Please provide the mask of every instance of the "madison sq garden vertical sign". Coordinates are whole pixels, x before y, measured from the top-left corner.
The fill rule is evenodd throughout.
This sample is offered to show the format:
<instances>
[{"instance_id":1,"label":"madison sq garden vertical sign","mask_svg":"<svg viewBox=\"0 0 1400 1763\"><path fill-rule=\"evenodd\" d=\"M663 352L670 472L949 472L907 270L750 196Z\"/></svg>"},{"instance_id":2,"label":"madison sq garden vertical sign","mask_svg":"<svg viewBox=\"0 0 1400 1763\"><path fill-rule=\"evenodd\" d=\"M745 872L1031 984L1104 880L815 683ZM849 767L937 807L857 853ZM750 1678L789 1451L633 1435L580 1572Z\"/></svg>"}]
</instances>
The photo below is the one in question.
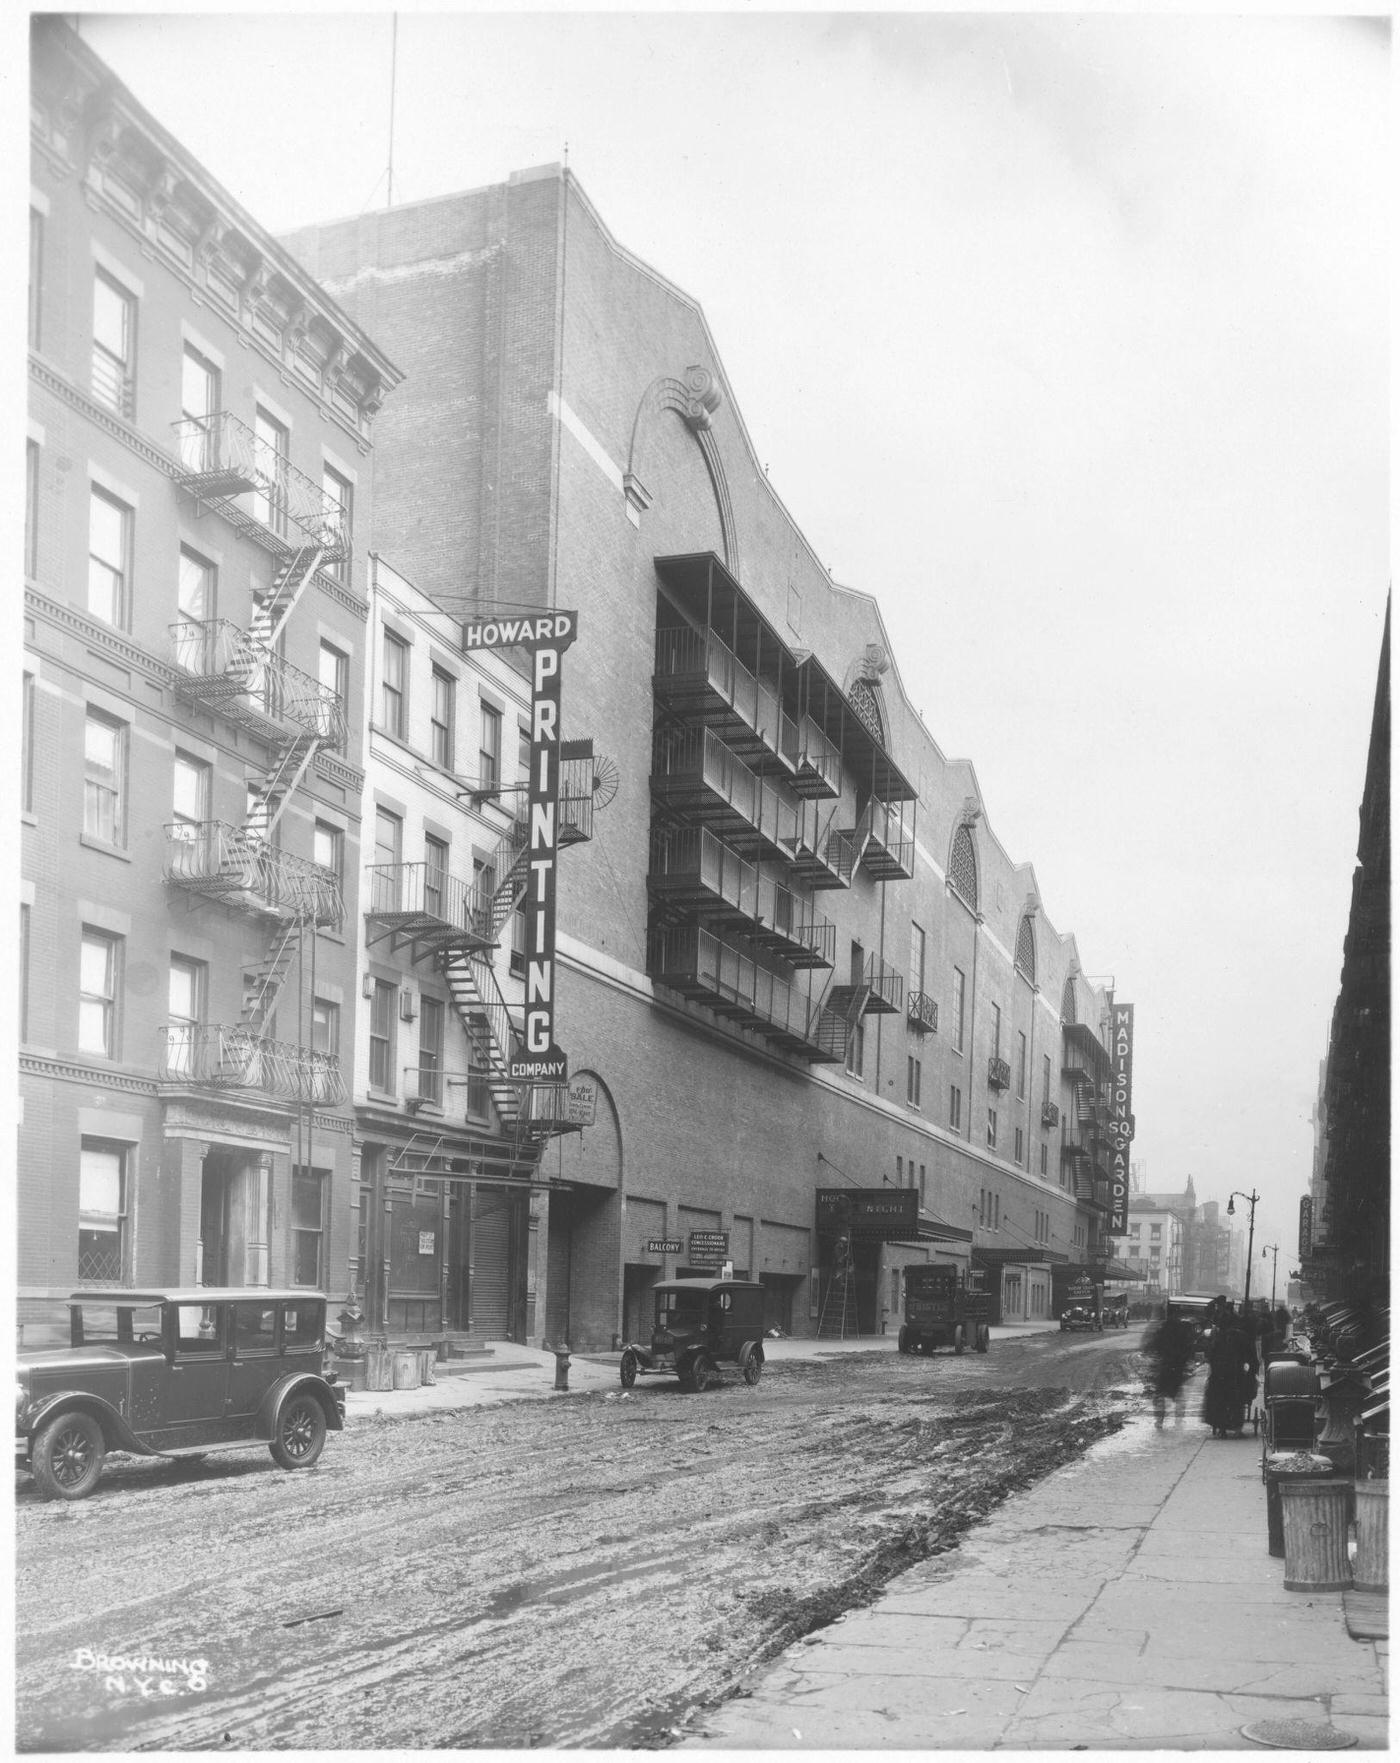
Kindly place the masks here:
<instances>
[{"instance_id":1,"label":"madison sq garden vertical sign","mask_svg":"<svg viewBox=\"0 0 1400 1763\"><path fill-rule=\"evenodd\" d=\"M463 625L463 649L468 652L521 646L531 651L532 696L527 814L526 967L523 1051L509 1057L508 1076L516 1080L566 1082L567 1060L554 1039L554 974L560 736L559 731L561 655L577 635L577 612L557 611L530 616L469 620Z\"/></svg>"},{"instance_id":2,"label":"madison sq garden vertical sign","mask_svg":"<svg viewBox=\"0 0 1400 1763\"><path fill-rule=\"evenodd\" d=\"M1134 1019L1134 1006L1114 1004L1111 1008L1111 1068L1108 1129L1111 1148L1110 1177L1111 1214L1107 1227L1109 1234L1125 1235L1128 1227L1129 1173L1130 1146L1135 1129L1132 1107L1132 1070Z\"/></svg>"}]
</instances>

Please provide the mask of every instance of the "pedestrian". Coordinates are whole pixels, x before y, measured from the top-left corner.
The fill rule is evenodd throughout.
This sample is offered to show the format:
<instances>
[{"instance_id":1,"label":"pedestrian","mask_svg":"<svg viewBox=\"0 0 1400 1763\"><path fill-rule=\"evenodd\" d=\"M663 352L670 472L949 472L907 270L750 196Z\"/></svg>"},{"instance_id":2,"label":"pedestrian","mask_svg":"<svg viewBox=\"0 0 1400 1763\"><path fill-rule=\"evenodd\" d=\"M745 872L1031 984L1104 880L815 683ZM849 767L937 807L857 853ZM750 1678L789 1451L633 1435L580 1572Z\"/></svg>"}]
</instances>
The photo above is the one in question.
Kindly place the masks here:
<instances>
[{"instance_id":1,"label":"pedestrian","mask_svg":"<svg viewBox=\"0 0 1400 1763\"><path fill-rule=\"evenodd\" d=\"M1213 1437L1223 1438L1230 1432L1243 1433L1245 1416L1257 1390L1258 1357L1255 1342L1246 1320L1238 1316L1227 1301L1207 1354L1209 1372L1205 1395L1203 1418L1211 1426Z\"/></svg>"},{"instance_id":2,"label":"pedestrian","mask_svg":"<svg viewBox=\"0 0 1400 1763\"><path fill-rule=\"evenodd\" d=\"M1155 1314L1144 1339L1143 1347L1148 1369L1147 1383L1154 1402L1157 1429L1164 1427L1167 1399L1173 1400L1177 1425L1181 1423L1185 1410L1184 1384L1195 1352L1195 1331L1188 1319L1172 1310L1169 1302Z\"/></svg>"}]
</instances>

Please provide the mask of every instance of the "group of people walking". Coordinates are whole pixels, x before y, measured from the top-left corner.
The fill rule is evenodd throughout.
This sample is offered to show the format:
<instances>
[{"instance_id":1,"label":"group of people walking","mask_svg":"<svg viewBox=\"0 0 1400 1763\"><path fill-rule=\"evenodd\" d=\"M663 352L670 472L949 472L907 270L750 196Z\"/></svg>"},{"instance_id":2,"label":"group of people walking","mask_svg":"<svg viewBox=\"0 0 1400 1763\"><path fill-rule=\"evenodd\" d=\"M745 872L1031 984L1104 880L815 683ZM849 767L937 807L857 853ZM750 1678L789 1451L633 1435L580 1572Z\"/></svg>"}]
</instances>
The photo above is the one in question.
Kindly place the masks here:
<instances>
[{"instance_id":1,"label":"group of people walking","mask_svg":"<svg viewBox=\"0 0 1400 1763\"><path fill-rule=\"evenodd\" d=\"M1216 1438L1243 1432L1257 1394L1260 1367L1270 1353L1283 1347L1292 1323L1287 1309L1240 1311L1222 1295L1213 1301L1205 1318L1210 1330L1205 1355L1208 1371L1202 1416ZM1198 1354L1198 1332L1192 1320L1168 1302L1152 1321L1143 1343L1148 1365L1148 1386L1154 1400L1157 1427L1164 1426L1168 1400L1174 1404L1178 1424L1184 1416L1186 1380Z\"/></svg>"}]
</instances>

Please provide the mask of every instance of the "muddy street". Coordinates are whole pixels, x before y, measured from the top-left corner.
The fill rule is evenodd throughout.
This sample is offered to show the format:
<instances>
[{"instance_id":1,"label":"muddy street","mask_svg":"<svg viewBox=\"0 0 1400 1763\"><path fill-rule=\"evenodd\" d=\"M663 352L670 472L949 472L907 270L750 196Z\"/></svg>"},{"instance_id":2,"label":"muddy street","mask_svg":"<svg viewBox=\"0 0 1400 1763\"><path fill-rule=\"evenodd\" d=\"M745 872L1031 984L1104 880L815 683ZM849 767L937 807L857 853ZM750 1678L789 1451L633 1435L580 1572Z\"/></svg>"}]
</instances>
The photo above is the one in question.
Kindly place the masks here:
<instances>
[{"instance_id":1,"label":"muddy street","mask_svg":"<svg viewBox=\"0 0 1400 1763\"><path fill-rule=\"evenodd\" d=\"M1122 1335L1033 1335L996 1341L987 1357L854 1352L771 1364L756 1389L737 1380L689 1397L667 1379L622 1392L442 1412L399 1422L362 1422L332 1439L317 1469L288 1476L258 1452L172 1465L116 1457L96 1495L75 1505L41 1503L21 1476L17 1515L17 1731L21 1749L344 1749L663 1745L687 1708L723 1699L753 1664L864 1601L906 1567L947 1548L1011 1493L1086 1449L1138 1401L1137 1328Z\"/></svg>"}]
</instances>

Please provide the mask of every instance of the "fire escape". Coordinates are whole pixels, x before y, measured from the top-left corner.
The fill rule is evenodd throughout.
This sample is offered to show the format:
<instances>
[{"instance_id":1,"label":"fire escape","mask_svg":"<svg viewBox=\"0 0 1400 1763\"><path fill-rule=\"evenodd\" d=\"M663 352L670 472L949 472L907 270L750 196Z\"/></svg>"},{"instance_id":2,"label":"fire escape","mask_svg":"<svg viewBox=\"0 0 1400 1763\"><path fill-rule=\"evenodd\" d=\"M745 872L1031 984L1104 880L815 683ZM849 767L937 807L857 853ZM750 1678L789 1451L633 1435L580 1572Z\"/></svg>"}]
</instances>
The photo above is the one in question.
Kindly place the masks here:
<instances>
[{"instance_id":1,"label":"fire escape","mask_svg":"<svg viewBox=\"0 0 1400 1763\"><path fill-rule=\"evenodd\" d=\"M1062 1075L1070 1081L1074 1107L1066 1116L1061 1160L1069 1166L1075 1199L1103 1214L1110 1210L1110 1174L1107 1165L1109 1112L1105 1088L1109 1078L1110 1064L1108 1054L1090 1028L1077 1022L1062 1024L1064 1044Z\"/></svg>"},{"instance_id":2,"label":"fire escape","mask_svg":"<svg viewBox=\"0 0 1400 1763\"><path fill-rule=\"evenodd\" d=\"M243 822L183 820L167 824L164 880L188 892L252 915L268 927L263 957L248 980L238 1023L175 1025L166 1031L166 1080L249 1090L296 1102L335 1103L345 1097L337 1057L273 1037L278 1000L301 955L308 932L340 926L345 908L335 872L280 850L277 834L282 817L321 750L342 751L346 738L345 708L334 691L284 659L278 646L306 588L322 566L342 562L349 552L341 509L327 503L319 487L267 447L239 420L223 412L214 418L175 424L180 487L272 553L277 563L269 590L255 599L246 628L228 619L181 620L170 627L178 694L187 702L213 712L255 738L267 754L261 776L251 783Z\"/></svg>"},{"instance_id":3,"label":"fire escape","mask_svg":"<svg viewBox=\"0 0 1400 1763\"><path fill-rule=\"evenodd\" d=\"M472 1054L464 1082L485 1088L506 1146L508 1175L521 1175L537 1165L546 1140L576 1127L567 1119L567 1083L518 1081L509 1075L510 1059L524 1052L523 1008L505 998L491 962L506 925L524 897L528 876L528 829L520 787L521 812L505 831L486 869L495 880L482 891L421 862L370 866L367 872L367 946L388 940L391 953L407 948L413 963L430 962L444 977ZM609 760L595 760L591 751L572 752L566 742L560 761L557 834L559 848L592 839L595 806L606 806L616 788L616 771ZM416 1135L394 1166L414 1168L423 1150Z\"/></svg>"}]
</instances>

